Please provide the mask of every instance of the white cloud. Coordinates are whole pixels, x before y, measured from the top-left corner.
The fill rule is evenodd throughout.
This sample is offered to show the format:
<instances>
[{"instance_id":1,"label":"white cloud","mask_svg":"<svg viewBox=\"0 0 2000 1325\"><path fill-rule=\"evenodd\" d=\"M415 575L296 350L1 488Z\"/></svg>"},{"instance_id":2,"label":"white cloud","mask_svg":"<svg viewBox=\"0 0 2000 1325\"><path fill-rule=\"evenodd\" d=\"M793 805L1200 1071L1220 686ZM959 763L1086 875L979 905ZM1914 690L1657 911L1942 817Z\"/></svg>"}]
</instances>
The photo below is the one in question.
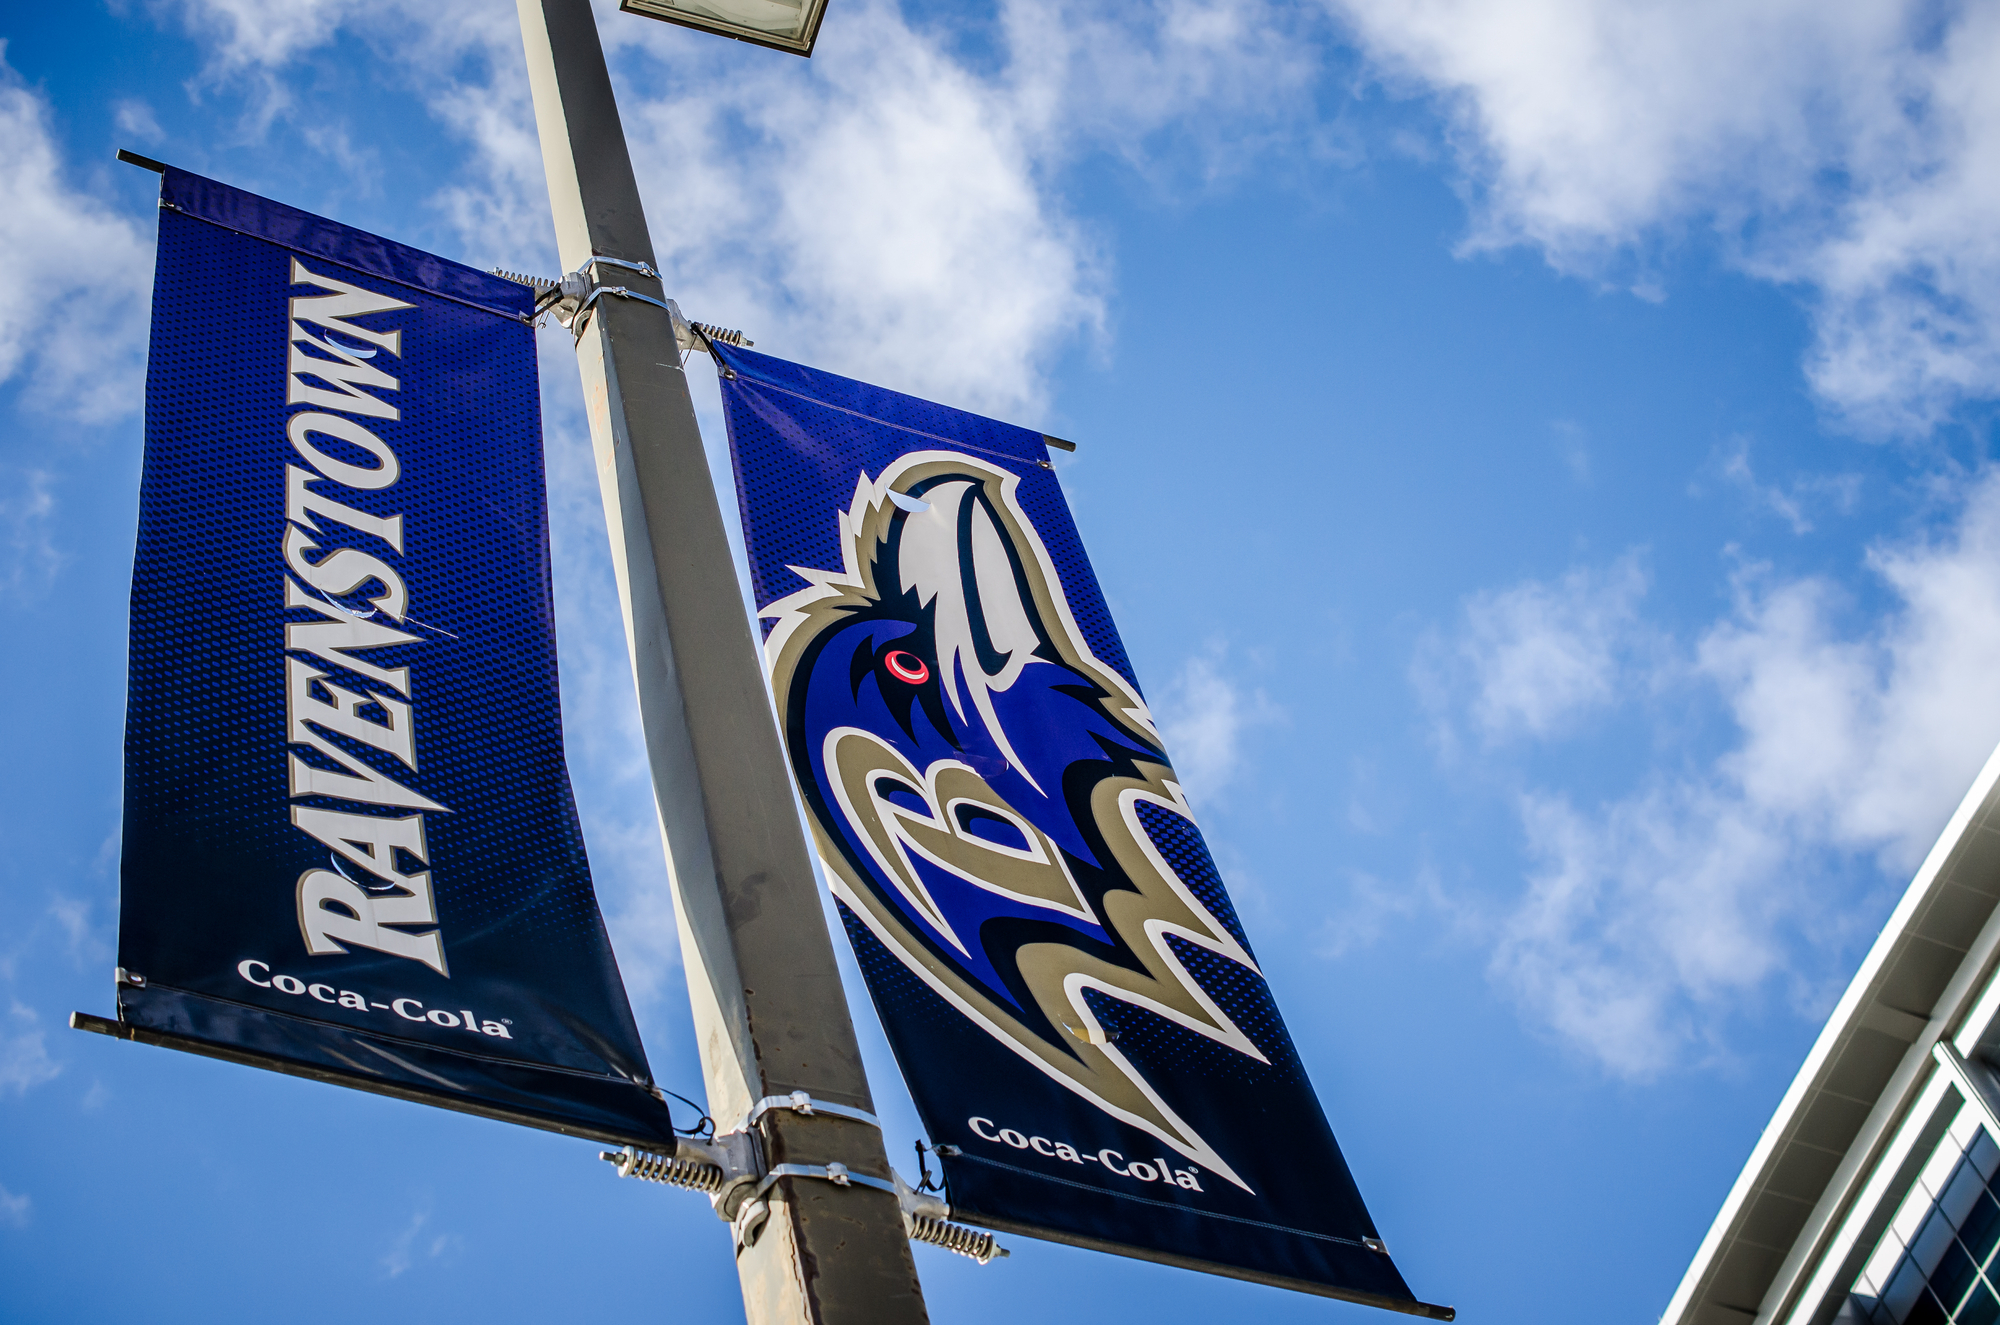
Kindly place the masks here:
<instances>
[{"instance_id":1,"label":"white cloud","mask_svg":"<svg viewBox=\"0 0 2000 1325\"><path fill-rule=\"evenodd\" d=\"M625 118L662 258L684 305L712 319L751 326L762 344L830 368L983 410L1014 414L1039 405L1040 374L1064 342L1102 321L1101 267L1085 238L1038 179L1037 144L1015 96L952 59L937 39L917 32L888 6L865 3L850 7L822 40L831 58L811 80L775 64L726 82L700 76L698 59L676 58L664 82L676 95L627 103Z\"/></svg>"},{"instance_id":2,"label":"white cloud","mask_svg":"<svg viewBox=\"0 0 2000 1325\"><path fill-rule=\"evenodd\" d=\"M594 458L580 422L545 403L550 508L559 619L561 684L568 758L579 788L578 800L595 888L632 1006L649 1043L660 1044L652 1020L680 967L680 951L657 816L622 626L622 614L608 566ZM567 333L551 326L543 335L567 353ZM543 371L568 376L574 370L554 356Z\"/></svg>"},{"instance_id":3,"label":"white cloud","mask_svg":"<svg viewBox=\"0 0 2000 1325\"><path fill-rule=\"evenodd\" d=\"M6 555L0 558L0 597L29 597L49 585L63 559L54 541L53 528L56 503L52 490L53 476L45 470L23 471L0 469L0 547Z\"/></svg>"},{"instance_id":4,"label":"white cloud","mask_svg":"<svg viewBox=\"0 0 2000 1325\"><path fill-rule=\"evenodd\" d=\"M1152 707L1177 774L1191 799L1198 803L1220 796L1234 779L1242 760L1242 738L1247 729L1273 721L1276 712L1261 691L1245 691L1233 677L1226 650L1219 646L1188 660L1169 684L1156 695Z\"/></svg>"},{"instance_id":5,"label":"white cloud","mask_svg":"<svg viewBox=\"0 0 2000 1325\"><path fill-rule=\"evenodd\" d=\"M712 42L599 5L600 29L620 84L621 112L671 291L692 316L749 328L765 347L975 409L1023 417L1041 408L1047 370L1066 349L1102 339L1108 281L1106 256L1062 204L1058 175L1083 151L1101 148L1149 165L1148 138L1171 124L1196 144L1194 168L1206 177L1244 168L1266 139L1308 134L1319 49L1300 37L1325 26L1315 13L1267 0L1155 0L1133 7L1074 0L1066 5L1002 4L993 60L964 56L956 31L912 25L889 0L857 0L826 25L815 60L716 61ZM541 166L512 11L492 5L405 3L371 8L355 32L400 66L436 117L474 150L469 172L440 189L437 201L473 249L522 264L549 251ZM186 0L190 25L216 43L218 76L268 78L331 40L356 11L319 3L281 9L234 0Z\"/></svg>"},{"instance_id":6,"label":"white cloud","mask_svg":"<svg viewBox=\"0 0 2000 1325\"><path fill-rule=\"evenodd\" d=\"M663 66L670 97L627 102L626 123L655 218L655 236L690 305L754 326L766 344L837 370L979 410L1030 419L1041 407L1047 369L1067 347L1103 337L1109 260L1062 201L1061 172L1084 152L1101 149L1162 171L1145 144L1167 126L1195 143L1193 169L1208 177L1258 161L1257 134L1294 133L1309 119L1315 48L1290 40L1307 20L1270 0L1157 0L1139 5L1002 3L996 66L961 57L950 33L914 26L887 0L860 0L827 24L809 76L778 62L718 79L701 48L651 25L606 26L620 44L644 49Z\"/></svg>"},{"instance_id":7,"label":"white cloud","mask_svg":"<svg viewBox=\"0 0 2000 1325\"><path fill-rule=\"evenodd\" d=\"M1918 432L1963 400L2000 392L2000 236L1989 222L2000 200L2000 88L1989 75L2000 59L2000 9L1971 3L1818 4L1808 0L1694 0L1679 5L1600 0L1330 0L1395 87L1438 94L1454 127L1454 142L1478 192L1475 246L1533 243L1561 268L1601 273L1638 259L1687 226L1715 226L1747 271L1806 290L1817 336L1806 370L1824 399L1866 428Z\"/></svg>"},{"instance_id":8,"label":"white cloud","mask_svg":"<svg viewBox=\"0 0 2000 1325\"><path fill-rule=\"evenodd\" d=\"M1324 24L1316 10L1269 0L1146 0L1128 4L1002 0L1000 11L1009 59L1004 78L1026 120L1058 150L1087 144L1107 148L1155 176L1166 164L1148 152L1148 137L1170 126L1198 173L1213 179L1269 163L1257 149L1274 137L1291 137L1316 113L1311 98L1322 71Z\"/></svg>"},{"instance_id":9,"label":"white cloud","mask_svg":"<svg viewBox=\"0 0 2000 1325\"><path fill-rule=\"evenodd\" d=\"M394 1280L411 1269L420 1260L438 1259L460 1242L457 1235L449 1233L425 1233L431 1217L428 1210L417 1210L411 1220L396 1237L382 1260L384 1275Z\"/></svg>"},{"instance_id":10,"label":"white cloud","mask_svg":"<svg viewBox=\"0 0 2000 1325\"><path fill-rule=\"evenodd\" d=\"M13 1000L6 1022L0 1024L0 1095L10 1092L20 1094L59 1075L62 1066L53 1060L47 1050L44 1033L33 1010Z\"/></svg>"},{"instance_id":11,"label":"white cloud","mask_svg":"<svg viewBox=\"0 0 2000 1325\"><path fill-rule=\"evenodd\" d=\"M1102 334L1108 261L1059 200L1059 173L1085 150L1107 150L1150 172L1191 152L1204 177L1243 169L1277 140L1297 159L1335 133L1315 104L1329 54L1319 10L1267 0L1156 0L1136 5L1002 1L990 59L965 56L952 29L913 26L888 0L861 0L829 21L814 62L715 62L708 44L600 5L600 25L623 79L625 115L664 257L675 264L675 293L715 318L754 324L769 341L834 366L995 411L1035 410L1047 365L1066 344ZM1802 0L1701 0L1680 6L1600 0L1327 0L1394 87L1439 95L1476 194L1475 246L1533 243L1565 270L1626 274L1646 290L1645 256L1691 225L1718 229L1744 269L1805 292L1818 334L1806 370L1825 400L1867 428L1921 431L1962 401L2000 391L2000 237L1988 223L2000 193L2000 90L1985 74L2000 58L2000 11L1969 4L1821 5ZM480 177L445 186L440 201L482 240L504 233L517 253L547 250L513 16L503 6L406 3L373 7L355 33L405 68L437 114L481 153ZM353 11L323 0L277 7L240 0L186 0L190 24L213 42L217 74L266 76L330 42ZM487 72L466 77L458 57L470 52Z\"/></svg>"},{"instance_id":12,"label":"white cloud","mask_svg":"<svg viewBox=\"0 0 2000 1325\"><path fill-rule=\"evenodd\" d=\"M1488 743L1522 735L1545 737L1565 730L1583 715L1613 702L1635 652L1647 645L1637 612L1648 582L1637 557L1627 556L1603 571L1580 567L1553 583L1530 582L1499 592L1477 595L1466 604L1464 628L1446 658L1433 642L1419 659L1420 683L1435 696L1440 690L1472 688L1468 717Z\"/></svg>"},{"instance_id":13,"label":"white cloud","mask_svg":"<svg viewBox=\"0 0 2000 1325\"><path fill-rule=\"evenodd\" d=\"M30 1219L32 1204L30 1197L25 1194L15 1194L0 1185L0 1224L19 1229L26 1227Z\"/></svg>"},{"instance_id":14,"label":"white cloud","mask_svg":"<svg viewBox=\"0 0 2000 1325\"><path fill-rule=\"evenodd\" d=\"M1850 513L1861 495L1861 478L1859 474L1813 475L1798 479L1786 486L1764 484L1758 480L1750 460L1749 439L1734 438L1719 464L1720 476L1749 499L1753 507L1763 509L1783 520L1795 534L1803 535L1814 530L1816 513L1822 509L1841 514Z\"/></svg>"},{"instance_id":15,"label":"white cloud","mask_svg":"<svg viewBox=\"0 0 2000 1325\"><path fill-rule=\"evenodd\" d=\"M1698 666L1720 686L1746 739L1721 767L1749 800L1802 821L1840 847L1880 851L1885 867L1902 874L1915 867L2000 736L2000 691L1991 684L1993 660L2000 655L2000 473L1989 472L1971 485L1958 521L1943 538L1873 548L1867 562L1900 599L1899 609L1866 635L1844 639L1832 621L1840 604L1833 588L1816 580L1763 584L1754 576L1741 585L1736 618L1711 631L1698 648Z\"/></svg>"},{"instance_id":16,"label":"white cloud","mask_svg":"<svg viewBox=\"0 0 2000 1325\"><path fill-rule=\"evenodd\" d=\"M335 0L302 0L280 5L263 4L255 0L185 0L183 7L190 26L207 39L215 64L222 70L277 67L330 40L344 20L351 18L348 7Z\"/></svg>"},{"instance_id":17,"label":"white cloud","mask_svg":"<svg viewBox=\"0 0 2000 1325\"><path fill-rule=\"evenodd\" d=\"M1734 609L1679 656L1661 656L1635 675L1670 698L1660 704L1661 738L1669 743L1708 698L1718 698L1733 721L1732 746L1705 767L1659 777L1631 795L1598 799L1538 789L1521 793L1519 807L1532 865L1525 895L1499 928L1492 971L1534 1014L1618 1074L1646 1077L1714 1041L1730 1007L1770 980L1812 981L1816 952L1858 936L1840 929L1853 910L1828 900L1852 864L1901 880L1915 868L2000 736L2000 689L1991 684L1993 659L2000 656L2000 470L1970 482L1952 523L1940 536L1875 546L1867 561L1897 605L1860 633L1842 630L1843 596L1823 579L1786 579L1754 566L1739 574ZM1524 601L1559 603L1567 584L1588 608L1593 578L1574 574L1560 583L1510 590ZM1599 695L1595 671L1585 667L1580 691ZM1466 703L1477 712L1486 692L1474 689Z\"/></svg>"},{"instance_id":18,"label":"white cloud","mask_svg":"<svg viewBox=\"0 0 2000 1325\"><path fill-rule=\"evenodd\" d=\"M990 54L969 58L952 28L912 25L889 0L859 0L830 19L815 61L715 62L710 43L600 5L600 26L621 77L626 122L675 294L713 319L752 324L772 346L984 410L1033 412L1056 354L1103 334L1109 261L1060 200L1061 172L1085 151L1106 150L1155 175L1191 156L1196 174L1212 178L1267 161L1326 158L1339 127L1316 106L1330 55L1321 9L1269 0L1001 2ZM1824 400L1866 429L1921 432L1962 401L2000 393L2000 174L2000 10L1971 4L1824 5L1802 0L1702 0L1676 5L1599 0L1325 0L1394 88L1437 95L1476 198L1472 247L1532 243L1563 269L1624 278L1652 294L1647 257L1691 227L1714 228L1743 269L1801 291L1817 329L1806 372ZM548 247L513 13L500 5L403 2L372 7L352 32L402 69L439 118L476 148L478 168L438 197L469 237L524 258ZM272 7L241 0L185 0L190 25L214 45L214 76L265 80L265 117L286 109L280 69L329 43L357 11L321 0Z\"/></svg>"},{"instance_id":19,"label":"white cloud","mask_svg":"<svg viewBox=\"0 0 2000 1325\"><path fill-rule=\"evenodd\" d=\"M1556 439L1558 454L1574 481L1583 486L1589 486L1592 478L1592 457L1589 438L1582 426L1572 420L1555 420L1552 431Z\"/></svg>"},{"instance_id":20,"label":"white cloud","mask_svg":"<svg viewBox=\"0 0 2000 1325\"><path fill-rule=\"evenodd\" d=\"M556 262L543 165L524 68L518 55L508 62L498 47L491 49L490 79L482 83L437 81L426 89L430 110L450 132L474 148L474 168L467 176L440 189L434 201L474 254L483 254L490 264L511 269L541 264L540 274L553 275Z\"/></svg>"},{"instance_id":21,"label":"white cloud","mask_svg":"<svg viewBox=\"0 0 2000 1325\"><path fill-rule=\"evenodd\" d=\"M1779 968L1785 956L1781 923L1800 901L1785 866L1797 866L1800 843L1730 787L1698 781L1676 782L1647 793L1581 811L1565 796L1526 794L1518 807L1535 865L1526 895L1499 928L1492 964L1493 974L1552 1029L1619 1075L1647 1078L1712 1039L1724 996L1754 988Z\"/></svg>"},{"instance_id":22,"label":"white cloud","mask_svg":"<svg viewBox=\"0 0 2000 1325\"><path fill-rule=\"evenodd\" d=\"M142 99L123 99L114 104L114 122L120 133L143 143L163 141L165 135L151 106Z\"/></svg>"},{"instance_id":23,"label":"white cloud","mask_svg":"<svg viewBox=\"0 0 2000 1325\"><path fill-rule=\"evenodd\" d=\"M1317 956L1337 961L1350 953L1368 947L1381 937L1390 924L1420 915L1433 923L1433 932L1462 928L1466 918L1461 907L1454 906L1446 897L1434 867L1427 861L1420 864L1411 879L1390 881L1363 871L1350 871L1337 888L1338 899L1321 926L1313 948Z\"/></svg>"},{"instance_id":24,"label":"white cloud","mask_svg":"<svg viewBox=\"0 0 2000 1325\"><path fill-rule=\"evenodd\" d=\"M90 899L72 894L56 893L50 899L48 913L62 931L69 957L76 967L101 966L109 962L112 953L107 934L100 930L92 915L94 905Z\"/></svg>"},{"instance_id":25,"label":"white cloud","mask_svg":"<svg viewBox=\"0 0 2000 1325\"><path fill-rule=\"evenodd\" d=\"M4 63L4 43L0 43L0 177L8 180L7 205L0 209L0 381L27 379L26 402L36 408L100 422L132 410L137 403L151 247L135 223L67 183L44 101Z\"/></svg>"}]
</instances>

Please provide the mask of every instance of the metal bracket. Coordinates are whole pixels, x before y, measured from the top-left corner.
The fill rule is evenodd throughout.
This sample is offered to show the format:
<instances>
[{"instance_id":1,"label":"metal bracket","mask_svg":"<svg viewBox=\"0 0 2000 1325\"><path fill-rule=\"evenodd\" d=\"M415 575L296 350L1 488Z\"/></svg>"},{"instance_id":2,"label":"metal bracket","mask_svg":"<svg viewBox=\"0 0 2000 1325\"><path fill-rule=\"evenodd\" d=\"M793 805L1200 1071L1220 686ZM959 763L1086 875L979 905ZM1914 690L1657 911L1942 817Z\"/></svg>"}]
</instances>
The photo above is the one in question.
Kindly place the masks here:
<instances>
[{"instance_id":1,"label":"metal bracket","mask_svg":"<svg viewBox=\"0 0 2000 1325\"><path fill-rule=\"evenodd\" d=\"M708 1139L680 1137L672 1156L627 1145L620 1151L600 1151L600 1158L617 1166L620 1175L699 1191L709 1196L719 1218L732 1221L744 1203L744 1189L757 1183L762 1174L760 1149L754 1133L743 1131Z\"/></svg>"},{"instance_id":2,"label":"metal bracket","mask_svg":"<svg viewBox=\"0 0 2000 1325\"><path fill-rule=\"evenodd\" d=\"M642 1151L628 1144L621 1151L600 1151L600 1159L615 1164L620 1175L710 1193L718 1191L726 1175L721 1167L677 1155L669 1156L655 1152Z\"/></svg>"},{"instance_id":3,"label":"metal bracket","mask_svg":"<svg viewBox=\"0 0 2000 1325\"><path fill-rule=\"evenodd\" d=\"M823 1165L786 1163L758 1172L755 1134L746 1129L707 1141L680 1137L674 1155L643 1151L630 1144L618 1151L601 1151L600 1158L615 1165L620 1175L699 1191L709 1196L718 1216L730 1222L737 1250L754 1246L770 1216L769 1192L783 1178L802 1178L826 1181L842 1187L864 1186L897 1196L906 1237L986 1263L1010 1255L990 1234L951 1222L951 1207L937 1196L913 1188L892 1168L889 1181L859 1174L836 1161ZM788 1096L759 1102L774 1107L795 1107Z\"/></svg>"},{"instance_id":4,"label":"metal bracket","mask_svg":"<svg viewBox=\"0 0 2000 1325\"><path fill-rule=\"evenodd\" d=\"M912 1216L905 1211L905 1232L911 1239L968 1257L985 1266L993 1260L1010 1256L1010 1251L997 1243L992 1233L973 1229L966 1226L923 1215Z\"/></svg>"},{"instance_id":5,"label":"metal bracket","mask_svg":"<svg viewBox=\"0 0 2000 1325\"><path fill-rule=\"evenodd\" d=\"M709 1196L718 1216L739 1226L738 1246L747 1245L740 1235L745 1224L760 1224L765 1213L750 1212L779 1177L815 1176L842 1185L857 1183L895 1193L898 1188L881 1180L855 1175L838 1163L820 1167L791 1164L765 1169L756 1124L771 1109L791 1109L807 1115L824 1114L847 1118L880 1128L879 1120L864 1111L814 1100L804 1091L765 1098L753 1106L740 1129L708 1139L681 1137L672 1156L627 1147L622 1151L602 1151L600 1158L617 1165L621 1175L702 1191Z\"/></svg>"},{"instance_id":6,"label":"metal bracket","mask_svg":"<svg viewBox=\"0 0 2000 1325\"><path fill-rule=\"evenodd\" d=\"M816 1101L805 1091L794 1091L790 1095L764 1097L752 1106L743 1123L744 1130L753 1127L767 1113L775 1109L788 1109L807 1116L825 1114L861 1122L881 1130L881 1124L876 1116L864 1110L823 1101Z\"/></svg>"},{"instance_id":7,"label":"metal bracket","mask_svg":"<svg viewBox=\"0 0 2000 1325\"><path fill-rule=\"evenodd\" d=\"M911 1240L935 1246L972 1259L982 1265L1010 1256L1009 1250L999 1245L992 1234L952 1222L952 1209L942 1198L912 1187L893 1170L906 1234Z\"/></svg>"},{"instance_id":8,"label":"metal bracket","mask_svg":"<svg viewBox=\"0 0 2000 1325\"><path fill-rule=\"evenodd\" d=\"M983 1265L1011 1254L989 1233L950 1222L951 1208L938 1197L912 1189L893 1169L891 1183L854 1173L838 1162L823 1166L792 1164L777 1165L761 1180L739 1210L732 1227L739 1249L754 1245L769 1216L768 1190L782 1177L822 1179L840 1186L863 1185L897 1195L907 1238L966 1256Z\"/></svg>"},{"instance_id":9,"label":"metal bracket","mask_svg":"<svg viewBox=\"0 0 2000 1325\"><path fill-rule=\"evenodd\" d=\"M1969 1062L1950 1039L1940 1039L1933 1045L1932 1054L1937 1063L1949 1074L1962 1097L1977 1111L1983 1125L2000 1141L2000 1083L1995 1083L1993 1071L1982 1063Z\"/></svg>"},{"instance_id":10,"label":"metal bracket","mask_svg":"<svg viewBox=\"0 0 2000 1325\"><path fill-rule=\"evenodd\" d=\"M717 341L737 347L753 347L755 343L740 331L700 322L689 323L694 332L700 337L701 343L693 347L708 351L707 341Z\"/></svg>"},{"instance_id":11,"label":"metal bracket","mask_svg":"<svg viewBox=\"0 0 2000 1325\"><path fill-rule=\"evenodd\" d=\"M913 1188L892 1168L892 1174L905 1218L922 1217L938 1220L949 1220L951 1216L950 1206L939 1196L918 1188Z\"/></svg>"},{"instance_id":12,"label":"metal bracket","mask_svg":"<svg viewBox=\"0 0 2000 1325\"><path fill-rule=\"evenodd\" d=\"M755 344L740 331L686 319L673 299L662 300L621 286L600 284L595 267L605 265L632 270L657 280L661 274L647 263L594 255L578 270L556 280L494 268L491 274L527 286L537 292L536 316L550 312L562 326L573 331L580 338L587 314L599 297L607 294L647 303L666 311L671 319L677 344L683 354L697 350L709 353L710 340L747 348Z\"/></svg>"}]
</instances>

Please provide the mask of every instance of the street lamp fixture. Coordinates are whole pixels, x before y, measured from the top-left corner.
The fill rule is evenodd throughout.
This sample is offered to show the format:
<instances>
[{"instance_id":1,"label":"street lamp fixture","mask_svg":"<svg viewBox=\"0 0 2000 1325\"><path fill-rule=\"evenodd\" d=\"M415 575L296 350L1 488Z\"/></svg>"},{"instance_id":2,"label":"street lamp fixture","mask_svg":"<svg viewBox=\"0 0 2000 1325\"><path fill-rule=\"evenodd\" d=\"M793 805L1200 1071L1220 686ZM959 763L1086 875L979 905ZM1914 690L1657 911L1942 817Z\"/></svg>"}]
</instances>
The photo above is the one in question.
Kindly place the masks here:
<instances>
[{"instance_id":1,"label":"street lamp fixture","mask_svg":"<svg viewBox=\"0 0 2000 1325\"><path fill-rule=\"evenodd\" d=\"M812 54L825 6L825 0L621 0L622 10L808 57Z\"/></svg>"}]
</instances>

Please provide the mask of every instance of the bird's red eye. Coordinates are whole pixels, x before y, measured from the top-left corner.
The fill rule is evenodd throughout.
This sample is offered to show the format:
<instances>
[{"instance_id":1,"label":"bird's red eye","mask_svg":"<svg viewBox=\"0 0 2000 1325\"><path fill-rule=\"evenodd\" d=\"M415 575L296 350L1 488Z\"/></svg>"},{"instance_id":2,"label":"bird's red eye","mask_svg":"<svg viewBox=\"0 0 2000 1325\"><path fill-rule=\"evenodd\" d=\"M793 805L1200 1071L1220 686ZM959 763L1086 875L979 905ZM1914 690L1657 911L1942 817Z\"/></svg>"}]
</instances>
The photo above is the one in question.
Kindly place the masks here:
<instances>
[{"instance_id":1,"label":"bird's red eye","mask_svg":"<svg viewBox=\"0 0 2000 1325\"><path fill-rule=\"evenodd\" d=\"M926 662L908 651L896 650L885 655L883 662L887 670L896 678L910 684L921 684L928 680L930 675Z\"/></svg>"}]
</instances>

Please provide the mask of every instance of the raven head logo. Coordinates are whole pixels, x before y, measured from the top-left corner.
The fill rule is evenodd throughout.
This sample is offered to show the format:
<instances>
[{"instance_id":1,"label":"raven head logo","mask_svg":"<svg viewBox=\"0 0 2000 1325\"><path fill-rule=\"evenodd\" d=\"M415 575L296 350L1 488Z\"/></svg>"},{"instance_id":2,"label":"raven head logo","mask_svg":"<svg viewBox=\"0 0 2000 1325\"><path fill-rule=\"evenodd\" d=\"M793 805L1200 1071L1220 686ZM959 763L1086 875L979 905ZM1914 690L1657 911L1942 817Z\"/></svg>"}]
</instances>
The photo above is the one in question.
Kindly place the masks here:
<instances>
[{"instance_id":1,"label":"raven head logo","mask_svg":"<svg viewBox=\"0 0 2000 1325\"><path fill-rule=\"evenodd\" d=\"M1017 475L954 451L906 454L874 480L861 476L851 507L840 515L842 570L792 569L810 584L764 610L777 620L765 648L790 756L835 893L902 962L982 1029L1059 1083L1244 1189L1249 1189L1123 1055L1092 1009L1092 997L1138 1006L1261 1062L1269 1061L1189 973L1175 947L1193 945L1257 971L1252 955L1162 856L1160 832L1194 833L1191 815L1143 698L1084 642L1048 552L1016 501Z\"/></svg>"}]
</instances>

